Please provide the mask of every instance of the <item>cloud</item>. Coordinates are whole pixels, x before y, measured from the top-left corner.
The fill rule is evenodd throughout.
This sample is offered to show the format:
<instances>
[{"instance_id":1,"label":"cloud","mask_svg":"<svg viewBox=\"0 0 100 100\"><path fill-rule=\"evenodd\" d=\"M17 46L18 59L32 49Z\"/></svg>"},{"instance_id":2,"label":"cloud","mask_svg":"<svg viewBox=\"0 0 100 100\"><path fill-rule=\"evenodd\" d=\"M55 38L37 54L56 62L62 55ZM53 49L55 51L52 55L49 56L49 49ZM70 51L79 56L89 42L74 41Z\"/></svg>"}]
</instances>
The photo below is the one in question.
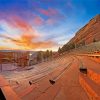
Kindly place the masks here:
<instances>
[{"instance_id":1,"label":"cloud","mask_svg":"<svg viewBox=\"0 0 100 100\"><path fill-rule=\"evenodd\" d=\"M56 23L57 21L57 20L50 18L46 21L47 24L52 25Z\"/></svg>"},{"instance_id":2,"label":"cloud","mask_svg":"<svg viewBox=\"0 0 100 100\"><path fill-rule=\"evenodd\" d=\"M43 24L44 22L44 21L40 16L36 16L33 20L33 23L38 26Z\"/></svg>"},{"instance_id":3,"label":"cloud","mask_svg":"<svg viewBox=\"0 0 100 100\"><path fill-rule=\"evenodd\" d=\"M12 23L10 24L12 24L16 27L24 30L28 30L32 29L31 25L28 25L30 24L24 21L24 20L17 16L13 16L12 19Z\"/></svg>"},{"instance_id":4,"label":"cloud","mask_svg":"<svg viewBox=\"0 0 100 100\"><path fill-rule=\"evenodd\" d=\"M8 49L10 49L4 46L0 46L0 50Z\"/></svg>"},{"instance_id":5,"label":"cloud","mask_svg":"<svg viewBox=\"0 0 100 100\"><path fill-rule=\"evenodd\" d=\"M18 16L14 16L13 18L12 25L18 29L21 30L22 34L23 37L24 35L31 38L32 36L32 38L35 37L36 38L37 37L41 37L41 34L37 32L38 31L31 26L33 25L30 25L30 24L19 17ZM37 19L35 21L36 24L39 24L42 22L39 23L39 21L41 21L40 17L37 17Z\"/></svg>"},{"instance_id":6,"label":"cloud","mask_svg":"<svg viewBox=\"0 0 100 100\"><path fill-rule=\"evenodd\" d=\"M40 49L46 48L44 49L49 48L51 48L56 46L58 44L52 40L52 39L44 41L42 40L45 36L44 35L42 36L40 32L38 34L38 31L32 27L29 23L21 19L20 17L14 16L12 20L10 21L12 22L9 22L5 21L5 26L4 24L2 28L3 28L6 30L2 32L5 32L1 34L3 35L0 35L0 38L3 38L6 42L7 40L8 44L13 44L11 48L11 45L8 45L7 48L20 49L26 49L30 50L34 49L38 49L42 48ZM42 18L40 17L35 17L34 22L36 22L34 23L38 25L42 24ZM17 33L17 35L15 35L16 33L17 32L12 31L14 27L16 29L18 30L16 31L21 33ZM48 23L50 24L49 21ZM15 33L11 33L13 32ZM14 36L12 35L14 34ZM19 30L21 31L18 31Z\"/></svg>"},{"instance_id":7,"label":"cloud","mask_svg":"<svg viewBox=\"0 0 100 100\"><path fill-rule=\"evenodd\" d=\"M40 10L39 8L39 12L44 15L49 16L54 16L59 14L58 10L52 9L53 8L49 8L46 10L41 8Z\"/></svg>"},{"instance_id":8,"label":"cloud","mask_svg":"<svg viewBox=\"0 0 100 100\"><path fill-rule=\"evenodd\" d=\"M38 12L50 18L54 18L59 19L65 18L65 16L57 9L51 8L45 9L41 8L37 11L40 11Z\"/></svg>"},{"instance_id":9,"label":"cloud","mask_svg":"<svg viewBox=\"0 0 100 100\"><path fill-rule=\"evenodd\" d=\"M65 17L58 9L50 8L47 9L39 8L39 13L47 17L46 21L45 19L46 24L51 25L61 21L61 20L65 19Z\"/></svg>"},{"instance_id":10,"label":"cloud","mask_svg":"<svg viewBox=\"0 0 100 100\"><path fill-rule=\"evenodd\" d=\"M36 41L38 42L32 41L35 37L36 38L35 36L28 34L22 34L20 39L15 39L5 35L0 35L0 37L4 38L10 41L10 42L15 44L20 47L24 47L26 49L32 49L45 48L49 48L54 46L57 45L55 42L51 41ZM20 48L19 47L19 49L20 49Z\"/></svg>"}]
</instances>

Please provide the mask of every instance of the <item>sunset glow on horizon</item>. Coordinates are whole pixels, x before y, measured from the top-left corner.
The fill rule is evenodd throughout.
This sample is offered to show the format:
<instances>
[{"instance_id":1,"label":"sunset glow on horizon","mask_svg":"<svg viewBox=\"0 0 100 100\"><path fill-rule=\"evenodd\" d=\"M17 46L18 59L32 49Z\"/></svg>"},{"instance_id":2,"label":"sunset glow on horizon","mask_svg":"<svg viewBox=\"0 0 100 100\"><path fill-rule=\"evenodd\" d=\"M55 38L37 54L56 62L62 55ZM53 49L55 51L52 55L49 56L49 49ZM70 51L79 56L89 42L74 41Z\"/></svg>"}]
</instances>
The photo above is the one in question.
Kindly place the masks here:
<instances>
[{"instance_id":1,"label":"sunset glow on horizon","mask_svg":"<svg viewBox=\"0 0 100 100\"><path fill-rule=\"evenodd\" d=\"M96 0L81 0L81 2L77 0L0 0L0 50L6 50L4 49L11 50L36 50L34 51L40 50L44 50L48 49L56 51L58 48L59 47L68 42L82 26L83 26L93 17L97 14L100 13L100 7L98 3L100 1Z\"/></svg>"}]
</instances>

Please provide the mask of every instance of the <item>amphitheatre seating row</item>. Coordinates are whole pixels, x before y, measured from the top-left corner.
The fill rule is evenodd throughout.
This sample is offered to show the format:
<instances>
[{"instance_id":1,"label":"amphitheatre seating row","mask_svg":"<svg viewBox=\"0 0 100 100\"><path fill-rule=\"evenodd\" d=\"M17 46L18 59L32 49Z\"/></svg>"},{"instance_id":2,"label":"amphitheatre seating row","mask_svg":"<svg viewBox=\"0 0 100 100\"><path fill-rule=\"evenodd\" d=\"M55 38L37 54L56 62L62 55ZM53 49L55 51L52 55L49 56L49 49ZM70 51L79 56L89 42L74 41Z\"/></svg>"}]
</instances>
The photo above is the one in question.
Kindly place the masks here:
<instances>
[{"instance_id":1,"label":"amphitheatre seating row","mask_svg":"<svg viewBox=\"0 0 100 100\"><path fill-rule=\"evenodd\" d=\"M22 91L18 94L20 96L18 97L22 97L30 93L31 91L32 93L32 91L36 86L33 84L31 85L27 88Z\"/></svg>"},{"instance_id":2,"label":"amphitheatre seating row","mask_svg":"<svg viewBox=\"0 0 100 100\"><path fill-rule=\"evenodd\" d=\"M90 100L100 100L100 74L97 74L97 73L93 71L88 69L87 72L87 74L80 73L79 76L79 80L80 84L87 94Z\"/></svg>"},{"instance_id":3,"label":"amphitheatre seating row","mask_svg":"<svg viewBox=\"0 0 100 100\"><path fill-rule=\"evenodd\" d=\"M89 57L93 60L99 63L100 63L100 54L91 54L93 55L88 55L88 57Z\"/></svg>"},{"instance_id":4,"label":"amphitheatre seating row","mask_svg":"<svg viewBox=\"0 0 100 100\"><path fill-rule=\"evenodd\" d=\"M17 95L12 89L7 81L1 76L0 77L0 100L21 100Z\"/></svg>"},{"instance_id":5,"label":"amphitheatre seating row","mask_svg":"<svg viewBox=\"0 0 100 100\"><path fill-rule=\"evenodd\" d=\"M100 51L96 51L94 52L90 52L86 54L78 54L78 56L86 56L90 58L96 62L100 63Z\"/></svg>"},{"instance_id":6,"label":"amphitheatre seating row","mask_svg":"<svg viewBox=\"0 0 100 100\"><path fill-rule=\"evenodd\" d=\"M93 81L97 84L100 85L100 73L97 73L89 69L88 68L87 76Z\"/></svg>"}]
</instances>

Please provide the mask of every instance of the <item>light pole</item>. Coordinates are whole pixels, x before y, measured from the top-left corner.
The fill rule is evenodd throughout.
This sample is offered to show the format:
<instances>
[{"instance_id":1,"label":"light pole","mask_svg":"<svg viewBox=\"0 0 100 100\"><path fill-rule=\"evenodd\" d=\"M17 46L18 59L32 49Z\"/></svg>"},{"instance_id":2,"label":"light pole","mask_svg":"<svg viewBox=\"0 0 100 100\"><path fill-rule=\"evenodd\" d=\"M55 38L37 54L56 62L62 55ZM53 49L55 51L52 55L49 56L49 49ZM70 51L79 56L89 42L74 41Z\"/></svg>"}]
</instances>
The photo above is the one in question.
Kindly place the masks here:
<instances>
[{"instance_id":1,"label":"light pole","mask_svg":"<svg viewBox=\"0 0 100 100\"><path fill-rule=\"evenodd\" d=\"M29 53L29 55L28 66L29 67L30 62L30 58L32 54L33 53Z\"/></svg>"}]
</instances>

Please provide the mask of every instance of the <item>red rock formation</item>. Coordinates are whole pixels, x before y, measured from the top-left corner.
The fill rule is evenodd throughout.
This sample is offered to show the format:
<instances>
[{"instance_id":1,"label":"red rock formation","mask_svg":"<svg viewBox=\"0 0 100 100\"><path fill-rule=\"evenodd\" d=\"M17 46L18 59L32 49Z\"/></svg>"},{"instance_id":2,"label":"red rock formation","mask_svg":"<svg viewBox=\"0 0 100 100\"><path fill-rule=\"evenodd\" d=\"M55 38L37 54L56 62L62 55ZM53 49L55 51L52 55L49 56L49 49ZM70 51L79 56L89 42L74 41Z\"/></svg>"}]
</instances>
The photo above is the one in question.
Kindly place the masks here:
<instances>
[{"instance_id":1,"label":"red rock formation","mask_svg":"<svg viewBox=\"0 0 100 100\"><path fill-rule=\"evenodd\" d=\"M96 41L100 41L100 14L94 17L94 18L90 20L88 24L87 24L76 33L76 35L67 43L75 43L77 47L78 46L85 44L89 44Z\"/></svg>"}]
</instances>

